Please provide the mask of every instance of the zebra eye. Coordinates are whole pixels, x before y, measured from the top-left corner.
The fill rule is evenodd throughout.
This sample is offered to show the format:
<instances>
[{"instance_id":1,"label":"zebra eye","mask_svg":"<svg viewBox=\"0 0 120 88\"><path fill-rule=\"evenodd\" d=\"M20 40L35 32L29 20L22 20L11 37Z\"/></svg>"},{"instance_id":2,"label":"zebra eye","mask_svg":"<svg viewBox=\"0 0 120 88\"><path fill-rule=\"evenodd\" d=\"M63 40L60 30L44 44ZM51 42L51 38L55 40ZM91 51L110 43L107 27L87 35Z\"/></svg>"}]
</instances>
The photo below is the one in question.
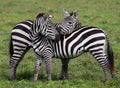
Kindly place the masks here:
<instances>
[{"instance_id":1,"label":"zebra eye","mask_svg":"<svg viewBox=\"0 0 120 88\"><path fill-rule=\"evenodd\" d=\"M70 24L72 24L72 22L67 22Z\"/></svg>"},{"instance_id":2,"label":"zebra eye","mask_svg":"<svg viewBox=\"0 0 120 88\"><path fill-rule=\"evenodd\" d=\"M48 25L48 27L53 27L50 25Z\"/></svg>"}]
</instances>

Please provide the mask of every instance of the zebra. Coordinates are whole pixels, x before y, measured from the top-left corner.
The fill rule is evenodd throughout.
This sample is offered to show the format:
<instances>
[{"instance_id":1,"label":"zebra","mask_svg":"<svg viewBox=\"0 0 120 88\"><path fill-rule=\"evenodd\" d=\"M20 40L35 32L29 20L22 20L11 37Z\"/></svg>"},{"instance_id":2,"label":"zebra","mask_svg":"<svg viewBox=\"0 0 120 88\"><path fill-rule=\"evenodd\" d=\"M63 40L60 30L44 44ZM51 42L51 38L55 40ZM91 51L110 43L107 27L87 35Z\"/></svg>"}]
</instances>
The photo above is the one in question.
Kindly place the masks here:
<instances>
[{"instance_id":1,"label":"zebra","mask_svg":"<svg viewBox=\"0 0 120 88\"><path fill-rule=\"evenodd\" d=\"M75 13L70 13L72 14L67 14L66 18L62 21L60 27L59 25L59 29L65 29L63 30L69 29L69 26L67 25L71 25L74 24L73 29L76 29L73 32L67 35L62 36L59 41L55 42L50 41L49 44L50 44L49 47L51 46L52 48L48 50L49 54L48 56L48 53L45 53L44 58L45 58L47 74L48 74L48 80L51 80L51 59L52 57L57 58L61 58L62 64L62 68L60 76L60 78L67 79L68 77L68 64L70 59L79 56L85 52L89 52L97 61L103 69L105 77L104 78L104 82L108 80L109 78L109 70L111 73L112 78L116 78L114 63L114 56L113 51L108 39L107 35L103 30L103 29L97 27L91 26L79 26L76 22L75 24L70 21L72 20L68 18L74 15L76 19L77 18L77 14ZM41 65L43 58L43 57L40 56L41 52L41 44L34 43L33 46L34 44L33 48L36 54L37 52L38 56L35 72L36 70L34 78L36 82L36 80L37 80ZM105 52L105 47L107 44L107 55ZM76 20L77 22L79 21L77 20ZM76 27L78 28L75 28Z\"/></svg>"},{"instance_id":2,"label":"zebra","mask_svg":"<svg viewBox=\"0 0 120 88\"><path fill-rule=\"evenodd\" d=\"M114 58L114 54L111 46L109 42L109 40L105 31L102 31L104 30L98 27L92 26L85 25L87 26L79 26L79 24L77 24L76 27L77 30L76 30L70 34L66 36L64 36L56 43L58 44L52 44L55 45L54 53L55 51L55 57L57 57L61 58L62 64L62 68L60 76L60 79L68 79L68 65L70 58L76 57L79 56L85 52L90 52L90 53L97 61L101 66L103 69L105 77L104 82L109 79L109 71L110 71L112 78L117 78L115 71ZM71 20L72 19L64 19L59 28L62 28L62 31L64 28L64 30L68 28L69 24L69 23L74 24L70 22ZM74 13L70 13L72 14L67 14L66 18L68 17ZM105 48L106 50L105 44L107 47L107 55L105 52ZM58 45L59 47L55 46ZM60 46L61 48L61 49L59 48ZM63 52L60 52L61 51Z\"/></svg>"},{"instance_id":3,"label":"zebra","mask_svg":"<svg viewBox=\"0 0 120 88\"><path fill-rule=\"evenodd\" d=\"M16 77L15 76L17 66L23 57L25 53L29 50L32 45L31 46L32 39L30 39L29 32L30 34L31 25L33 25L35 29L31 29L36 31L32 33L35 34L37 32L39 32L39 34L37 35L36 36L42 35L40 36L46 36L44 37L52 40L54 40L60 37L59 34L54 25L51 21L51 19L50 21L51 15L43 13L40 13L36 18L36 20L34 22L30 20L29 20L22 22L18 23L13 29L11 35L10 46L9 50L10 56L10 80L12 80ZM31 37L34 38L35 36L33 36Z\"/></svg>"},{"instance_id":4,"label":"zebra","mask_svg":"<svg viewBox=\"0 0 120 88\"><path fill-rule=\"evenodd\" d=\"M57 42L50 42L53 47L52 47L54 52L53 55L54 53L53 57L61 58L62 64L61 76L59 77L63 78L63 79L68 77L67 72L69 60L71 58L79 56L83 53L86 52L90 52L97 60L102 67L105 73L105 80L109 80L108 73L109 68L111 72L113 78L115 78L115 73L114 62L112 49L109 43L106 33L101 29L97 27L89 26L84 26L80 27L79 24L76 23L75 27L79 27L72 33L61 37L61 38L62 39ZM59 26L59 30L60 29L64 27L67 27L70 28L66 25L70 24L69 25L71 24L70 20L67 20L67 22L65 18L66 23L63 24L61 23L63 25ZM36 71L40 69L42 59L41 59L39 60L38 61L38 67L37 69L37 64L35 69ZM107 41L107 44L108 58L104 51L105 49L105 44ZM37 76L35 72L35 74L34 78L36 77L37 80L38 73L37 72ZM73 13L72 14L68 14L67 19L69 16L70 18ZM96 37L95 35L101 35ZM65 25L67 26L62 26ZM38 49L37 51L39 51ZM40 58L42 58L41 56ZM99 44L96 44L97 43ZM39 56L38 57L39 59Z\"/></svg>"},{"instance_id":5,"label":"zebra","mask_svg":"<svg viewBox=\"0 0 120 88\"><path fill-rule=\"evenodd\" d=\"M13 29L11 35L10 43L9 47L10 61L10 74L9 78L10 80L14 80L15 79L17 66L18 66L20 62L23 58L26 53L32 46L32 40L33 40L35 36L31 36L33 38L30 38L30 34L31 26L31 25L35 25L32 27L34 27L40 24L37 20L38 20L40 16L43 16L43 12L42 14L40 14L36 17L37 19L35 22L30 20L28 20L18 23ZM59 28L60 23L54 23L54 27L55 25L56 29L58 29L57 31L63 35L63 34L67 34L71 33L74 29L68 30L61 30L60 26ZM39 35L42 39L43 35L44 37L48 37L49 39L49 31L47 34L47 30L40 30L40 34ZM52 22L48 23L47 22L47 26L51 28L52 29L51 25L50 23ZM66 11L64 11L64 16L66 13ZM50 34L50 39L54 40L53 39L55 38L52 39ZM59 36L56 38L60 38L60 34ZM81 25L81 23L78 24ZM39 41L41 41L40 39ZM36 30L37 32L37 29ZM32 32L31 34L32 35Z\"/></svg>"}]
</instances>

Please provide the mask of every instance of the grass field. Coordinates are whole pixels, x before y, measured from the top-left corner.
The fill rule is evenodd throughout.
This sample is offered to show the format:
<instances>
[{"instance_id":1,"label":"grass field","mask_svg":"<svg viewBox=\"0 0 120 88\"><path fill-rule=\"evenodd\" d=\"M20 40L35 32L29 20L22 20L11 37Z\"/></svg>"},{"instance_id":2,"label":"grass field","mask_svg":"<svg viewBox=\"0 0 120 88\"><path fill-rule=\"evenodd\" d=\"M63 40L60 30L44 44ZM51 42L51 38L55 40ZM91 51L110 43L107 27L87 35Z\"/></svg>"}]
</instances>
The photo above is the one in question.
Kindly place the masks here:
<instances>
[{"instance_id":1,"label":"grass field","mask_svg":"<svg viewBox=\"0 0 120 88\"><path fill-rule=\"evenodd\" d=\"M120 0L68 0L0 0L0 88L120 88ZM42 69L39 76L39 80L36 82L32 82L33 75L34 73L34 69L36 58L34 53L31 49L25 56L18 67L16 80L12 82L11 83L8 79L9 73L9 57L8 50L9 42L11 31L15 24L21 21L28 19L34 20L36 15L41 12L43 12L51 14L55 16L55 18L51 21L56 22L60 22L63 18L63 9L65 9L69 11L77 10L78 12L78 17L80 21L81 21L83 25L92 25L97 26L104 29L107 33L109 37L109 39L113 48L115 57L116 72L119 79L115 80L111 79L104 84L101 81L104 77L103 71L99 65L93 57L88 53L86 53L79 57L75 59L72 59L69 64L69 80L59 80L59 75L61 68L61 64L60 59L57 59L53 58L52 65L52 77L53 81L47 81L44 62L42 65Z\"/></svg>"}]
</instances>

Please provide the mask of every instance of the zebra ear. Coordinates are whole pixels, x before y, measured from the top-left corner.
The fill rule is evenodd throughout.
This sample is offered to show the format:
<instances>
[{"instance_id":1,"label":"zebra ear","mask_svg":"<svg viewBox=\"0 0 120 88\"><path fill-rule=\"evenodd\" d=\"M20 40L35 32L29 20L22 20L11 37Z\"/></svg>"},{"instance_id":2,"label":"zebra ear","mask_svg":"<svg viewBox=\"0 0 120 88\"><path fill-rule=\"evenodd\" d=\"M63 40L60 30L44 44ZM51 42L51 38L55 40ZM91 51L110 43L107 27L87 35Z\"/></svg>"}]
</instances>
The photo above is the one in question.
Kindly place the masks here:
<instances>
[{"instance_id":1,"label":"zebra ear","mask_svg":"<svg viewBox=\"0 0 120 88\"><path fill-rule=\"evenodd\" d=\"M78 18L78 14L76 9L75 11L72 12L71 16L75 17L73 18Z\"/></svg>"},{"instance_id":2,"label":"zebra ear","mask_svg":"<svg viewBox=\"0 0 120 88\"><path fill-rule=\"evenodd\" d=\"M39 13L36 17L36 19L43 16L45 14L43 13Z\"/></svg>"},{"instance_id":3,"label":"zebra ear","mask_svg":"<svg viewBox=\"0 0 120 88\"><path fill-rule=\"evenodd\" d=\"M44 17L45 21L46 20L50 18L53 18L54 16L47 14L45 14Z\"/></svg>"},{"instance_id":4,"label":"zebra ear","mask_svg":"<svg viewBox=\"0 0 120 88\"><path fill-rule=\"evenodd\" d=\"M70 16L69 12L64 10L63 10L65 18L66 17Z\"/></svg>"},{"instance_id":5,"label":"zebra ear","mask_svg":"<svg viewBox=\"0 0 120 88\"><path fill-rule=\"evenodd\" d=\"M54 16L50 15L49 14L49 18L54 18Z\"/></svg>"}]
</instances>

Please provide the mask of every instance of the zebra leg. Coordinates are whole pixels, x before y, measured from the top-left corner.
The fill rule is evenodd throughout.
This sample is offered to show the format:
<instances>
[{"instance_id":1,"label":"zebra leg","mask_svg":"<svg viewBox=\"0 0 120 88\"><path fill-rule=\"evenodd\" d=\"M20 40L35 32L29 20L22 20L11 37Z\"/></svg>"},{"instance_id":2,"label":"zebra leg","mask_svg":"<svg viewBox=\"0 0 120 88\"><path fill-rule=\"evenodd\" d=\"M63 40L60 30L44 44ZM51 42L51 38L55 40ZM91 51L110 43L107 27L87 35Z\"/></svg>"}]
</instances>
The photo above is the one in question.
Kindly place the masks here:
<instances>
[{"instance_id":1,"label":"zebra leg","mask_svg":"<svg viewBox=\"0 0 120 88\"><path fill-rule=\"evenodd\" d=\"M9 80L11 80L11 81L15 79L16 74L16 70L18 66L18 65L24 56L26 52L31 48L29 47L28 47L24 49L21 49L17 50L19 49L14 49L14 53L11 55L10 62L10 71Z\"/></svg>"},{"instance_id":2,"label":"zebra leg","mask_svg":"<svg viewBox=\"0 0 120 88\"><path fill-rule=\"evenodd\" d=\"M51 55L47 55L44 59L45 59L46 69L47 77L50 82L51 79L51 67L52 63L51 62L52 56Z\"/></svg>"},{"instance_id":3,"label":"zebra leg","mask_svg":"<svg viewBox=\"0 0 120 88\"><path fill-rule=\"evenodd\" d=\"M68 67L69 59L67 58L63 58L61 59L62 63L62 68L59 79L68 79L69 78L68 75Z\"/></svg>"},{"instance_id":4,"label":"zebra leg","mask_svg":"<svg viewBox=\"0 0 120 88\"><path fill-rule=\"evenodd\" d=\"M16 69L18 65L19 61L13 60L11 58L10 63L10 71L9 80L11 81L15 79L16 73Z\"/></svg>"},{"instance_id":5,"label":"zebra leg","mask_svg":"<svg viewBox=\"0 0 120 88\"><path fill-rule=\"evenodd\" d=\"M42 62L42 58L43 59L41 56L37 55L37 62L35 68L34 77L33 81L37 81L38 79L38 74L39 74Z\"/></svg>"},{"instance_id":6,"label":"zebra leg","mask_svg":"<svg viewBox=\"0 0 120 88\"><path fill-rule=\"evenodd\" d=\"M94 58L95 56L96 59L103 69L105 77L103 81L103 82L107 82L105 81L109 80L109 75L110 77L109 72L109 65L108 58L104 52L105 51L99 49L97 50L92 50L91 52Z\"/></svg>"}]
</instances>

